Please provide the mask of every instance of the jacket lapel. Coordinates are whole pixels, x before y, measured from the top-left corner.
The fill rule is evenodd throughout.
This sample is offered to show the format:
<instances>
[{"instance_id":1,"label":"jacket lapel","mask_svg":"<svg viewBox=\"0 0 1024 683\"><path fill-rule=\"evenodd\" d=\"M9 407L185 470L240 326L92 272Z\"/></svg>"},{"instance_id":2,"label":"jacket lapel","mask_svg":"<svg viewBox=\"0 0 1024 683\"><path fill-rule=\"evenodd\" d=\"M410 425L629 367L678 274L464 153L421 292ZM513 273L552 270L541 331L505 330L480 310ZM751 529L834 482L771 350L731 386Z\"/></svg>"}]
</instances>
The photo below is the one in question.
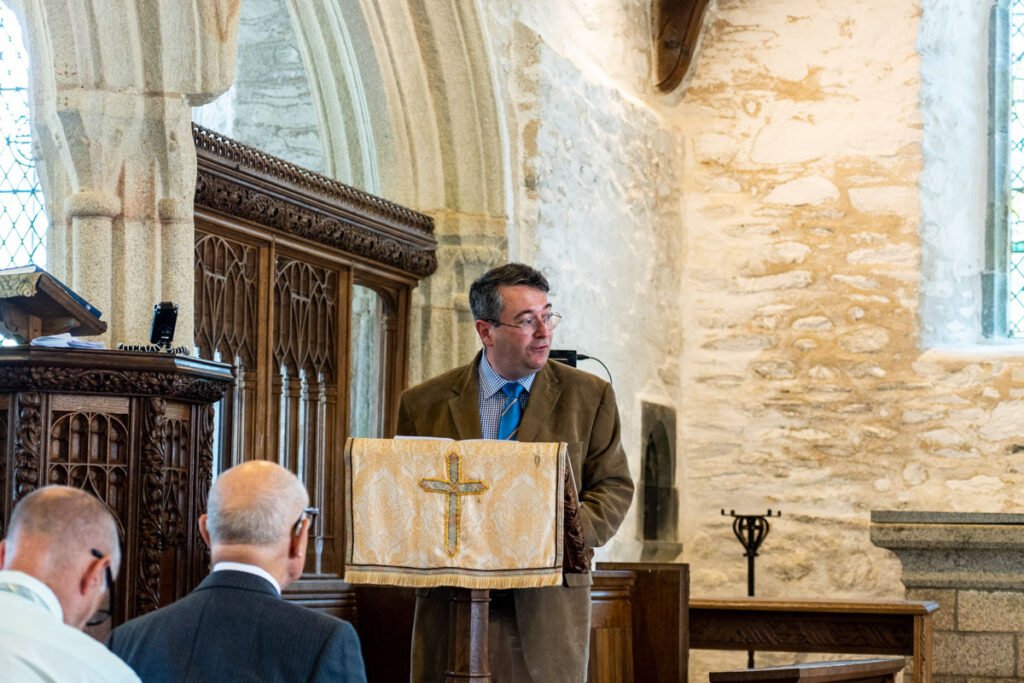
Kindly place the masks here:
<instances>
[{"instance_id":1,"label":"jacket lapel","mask_svg":"<svg viewBox=\"0 0 1024 683\"><path fill-rule=\"evenodd\" d=\"M454 384L452 388L455 393L449 400L449 408L457 433L454 437L461 440L482 438L481 422L479 407L479 400L478 363L482 354L478 353L473 362L467 366L466 372L459 381Z\"/></svg>"},{"instance_id":2,"label":"jacket lapel","mask_svg":"<svg viewBox=\"0 0 1024 683\"><path fill-rule=\"evenodd\" d=\"M556 377L550 369L550 363L555 362L549 360L538 373L531 389L529 399L518 429L517 440L523 442L535 441L537 436L560 397L561 389Z\"/></svg>"}]
</instances>

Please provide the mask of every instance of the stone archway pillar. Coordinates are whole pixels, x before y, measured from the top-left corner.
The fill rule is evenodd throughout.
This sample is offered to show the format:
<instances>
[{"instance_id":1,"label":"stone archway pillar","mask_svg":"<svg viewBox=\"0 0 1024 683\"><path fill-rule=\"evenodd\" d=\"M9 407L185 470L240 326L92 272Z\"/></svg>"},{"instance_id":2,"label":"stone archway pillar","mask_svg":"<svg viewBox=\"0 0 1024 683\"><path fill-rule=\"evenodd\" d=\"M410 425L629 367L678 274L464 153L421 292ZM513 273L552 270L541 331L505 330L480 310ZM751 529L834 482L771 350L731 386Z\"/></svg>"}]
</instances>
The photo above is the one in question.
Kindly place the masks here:
<instances>
[{"instance_id":1,"label":"stone archway pillar","mask_svg":"<svg viewBox=\"0 0 1024 683\"><path fill-rule=\"evenodd\" d=\"M69 3L65 0L6 0L20 17L32 66L30 103L40 171L51 227L48 237L48 269L100 309L110 327L103 340L110 344L147 342L153 304L169 300L180 305L175 344L191 348L193 339L193 209L196 162L191 130L191 107L209 102L227 90L234 79L240 0L93 0L87 3Z\"/></svg>"}]
</instances>

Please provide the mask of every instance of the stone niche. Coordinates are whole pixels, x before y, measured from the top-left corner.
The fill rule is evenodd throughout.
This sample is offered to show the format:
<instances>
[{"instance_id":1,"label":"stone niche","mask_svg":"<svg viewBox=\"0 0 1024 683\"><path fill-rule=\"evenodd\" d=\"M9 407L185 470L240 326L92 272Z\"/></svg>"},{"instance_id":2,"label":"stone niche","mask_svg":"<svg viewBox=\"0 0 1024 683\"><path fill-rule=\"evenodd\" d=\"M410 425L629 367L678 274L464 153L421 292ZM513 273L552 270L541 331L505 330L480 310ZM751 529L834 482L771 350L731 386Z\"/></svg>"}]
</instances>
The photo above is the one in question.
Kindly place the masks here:
<instances>
[{"instance_id":1,"label":"stone niche","mask_svg":"<svg viewBox=\"0 0 1024 683\"><path fill-rule=\"evenodd\" d=\"M642 506L642 561L665 562L674 560L682 551L682 544L678 542L678 525L679 495L676 483L676 416L673 408L660 404L644 402L642 406L642 432L644 441L642 447L642 479L640 483L640 502Z\"/></svg>"},{"instance_id":2,"label":"stone niche","mask_svg":"<svg viewBox=\"0 0 1024 683\"><path fill-rule=\"evenodd\" d=\"M902 577L907 599L936 601L941 606L934 619L934 683L977 683L991 681L1024 683L1024 514L884 511L872 511L870 535L874 545L893 551L902 562Z\"/></svg>"}]
</instances>

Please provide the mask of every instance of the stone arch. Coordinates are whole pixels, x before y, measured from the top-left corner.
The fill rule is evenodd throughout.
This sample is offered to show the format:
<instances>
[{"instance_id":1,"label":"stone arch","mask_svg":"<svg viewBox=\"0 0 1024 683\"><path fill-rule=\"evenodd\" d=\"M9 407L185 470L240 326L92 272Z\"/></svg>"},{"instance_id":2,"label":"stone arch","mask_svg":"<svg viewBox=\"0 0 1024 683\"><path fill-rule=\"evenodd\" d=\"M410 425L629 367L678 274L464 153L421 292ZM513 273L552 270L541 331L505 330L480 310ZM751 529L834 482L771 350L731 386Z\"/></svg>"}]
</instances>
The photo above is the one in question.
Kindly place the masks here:
<instances>
[{"instance_id":1,"label":"stone arch","mask_svg":"<svg viewBox=\"0 0 1024 683\"><path fill-rule=\"evenodd\" d=\"M411 358L410 382L465 362L460 352L476 345L472 325L465 325L467 283L507 256L508 142L492 70L492 59L477 3L396 2L378 0L307 2L287 0L318 113L327 174L434 216L439 246L439 270L420 285L414 298L412 336L447 339L453 342L428 349L414 342L421 352Z\"/></svg>"},{"instance_id":2,"label":"stone arch","mask_svg":"<svg viewBox=\"0 0 1024 683\"><path fill-rule=\"evenodd\" d=\"M334 0L318 3L288 1L319 115L328 174L426 212L450 211L488 215L502 215L504 203L503 135L483 25L475 3L396 3L383 0L361 0L357 4Z\"/></svg>"}]
</instances>

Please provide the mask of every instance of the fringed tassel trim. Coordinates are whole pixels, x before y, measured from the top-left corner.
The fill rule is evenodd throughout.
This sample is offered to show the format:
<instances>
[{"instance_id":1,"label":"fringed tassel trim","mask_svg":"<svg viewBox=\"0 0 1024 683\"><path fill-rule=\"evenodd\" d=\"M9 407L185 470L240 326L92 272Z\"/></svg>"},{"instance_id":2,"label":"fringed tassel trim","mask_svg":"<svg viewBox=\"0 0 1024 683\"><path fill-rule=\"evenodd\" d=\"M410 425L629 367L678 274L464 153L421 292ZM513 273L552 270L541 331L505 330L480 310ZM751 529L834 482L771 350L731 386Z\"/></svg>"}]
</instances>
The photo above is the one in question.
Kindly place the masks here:
<instances>
[{"instance_id":1,"label":"fringed tassel trim","mask_svg":"<svg viewBox=\"0 0 1024 683\"><path fill-rule=\"evenodd\" d=\"M562 585L562 573L559 568L547 573L511 576L476 576L460 574L433 574L427 575L350 569L346 569L344 576L345 581L352 584L367 584L421 588L446 587L457 587L471 589L513 589L546 587Z\"/></svg>"}]
</instances>

